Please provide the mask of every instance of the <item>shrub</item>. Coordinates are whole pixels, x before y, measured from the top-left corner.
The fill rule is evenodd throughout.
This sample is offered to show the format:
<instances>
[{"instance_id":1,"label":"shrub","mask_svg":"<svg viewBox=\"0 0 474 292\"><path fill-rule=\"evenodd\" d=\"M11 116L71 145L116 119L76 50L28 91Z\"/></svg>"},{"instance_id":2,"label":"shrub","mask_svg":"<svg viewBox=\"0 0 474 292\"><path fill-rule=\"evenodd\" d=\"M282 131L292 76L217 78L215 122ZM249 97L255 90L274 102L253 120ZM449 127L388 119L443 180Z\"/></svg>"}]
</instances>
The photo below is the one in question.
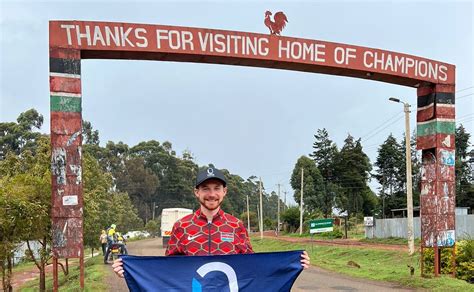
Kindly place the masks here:
<instances>
[{"instance_id":1,"label":"shrub","mask_svg":"<svg viewBox=\"0 0 474 292\"><path fill-rule=\"evenodd\" d=\"M474 240L472 239L457 241L455 253L456 257L456 278L464 280L473 283L474 281L474 264L473 260L474 256ZM453 248L441 248L441 273L446 274L452 273L452 252ZM424 273L434 273L434 249L430 248L423 249Z\"/></svg>"},{"instance_id":2,"label":"shrub","mask_svg":"<svg viewBox=\"0 0 474 292\"><path fill-rule=\"evenodd\" d=\"M334 228L334 230L330 232L321 233L320 236L326 238L330 239L334 239L343 238L344 236L343 232L338 228Z\"/></svg>"}]
</instances>

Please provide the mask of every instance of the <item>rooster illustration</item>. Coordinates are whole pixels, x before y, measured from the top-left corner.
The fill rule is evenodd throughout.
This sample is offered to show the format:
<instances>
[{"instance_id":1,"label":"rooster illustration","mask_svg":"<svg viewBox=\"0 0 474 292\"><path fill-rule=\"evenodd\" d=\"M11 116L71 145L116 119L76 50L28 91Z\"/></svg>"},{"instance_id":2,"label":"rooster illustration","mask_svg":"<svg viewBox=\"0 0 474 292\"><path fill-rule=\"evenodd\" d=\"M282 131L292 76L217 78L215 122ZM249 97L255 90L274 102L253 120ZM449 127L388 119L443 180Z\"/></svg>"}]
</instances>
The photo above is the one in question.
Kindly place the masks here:
<instances>
[{"instance_id":1,"label":"rooster illustration","mask_svg":"<svg viewBox=\"0 0 474 292\"><path fill-rule=\"evenodd\" d=\"M288 21L288 20L286 16L282 11L275 13L274 17L274 21L272 21L270 17L273 13L269 11L265 11L265 18L264 23L269 29L271 34L274 35L280 35L281 32L286 25Z\"/></svg>"}]
</instances>

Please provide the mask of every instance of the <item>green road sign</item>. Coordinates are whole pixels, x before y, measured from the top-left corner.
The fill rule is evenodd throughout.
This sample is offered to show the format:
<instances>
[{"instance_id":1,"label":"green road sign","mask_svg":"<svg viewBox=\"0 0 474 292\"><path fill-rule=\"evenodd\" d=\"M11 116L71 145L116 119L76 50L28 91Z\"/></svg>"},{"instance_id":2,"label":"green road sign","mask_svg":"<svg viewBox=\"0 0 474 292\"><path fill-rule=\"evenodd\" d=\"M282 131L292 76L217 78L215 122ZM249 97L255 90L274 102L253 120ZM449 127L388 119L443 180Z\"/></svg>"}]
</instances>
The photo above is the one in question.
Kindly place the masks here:
<instances>
[{"instance_id":1,"label":"green road sign","mask_svg":"<svg viewBox=\"0 0 474 292\"><path fill-rule=\"evenodd\" d=\"M310 234L316 233L320 233L333 231L333 219L316 219L310 221Z\"/></svg>"}]
</instances>

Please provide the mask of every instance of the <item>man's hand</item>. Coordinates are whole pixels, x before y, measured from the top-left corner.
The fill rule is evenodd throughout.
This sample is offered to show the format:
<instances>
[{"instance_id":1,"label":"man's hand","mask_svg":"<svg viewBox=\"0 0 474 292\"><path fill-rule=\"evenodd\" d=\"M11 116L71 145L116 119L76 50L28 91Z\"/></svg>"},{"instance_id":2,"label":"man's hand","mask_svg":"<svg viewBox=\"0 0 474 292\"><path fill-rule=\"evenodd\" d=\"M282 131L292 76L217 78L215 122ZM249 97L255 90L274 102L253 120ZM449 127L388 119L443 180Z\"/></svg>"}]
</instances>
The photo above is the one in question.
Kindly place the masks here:
<instances>
[{"instance_id":1,"label":"man's hand","mask_svg":"<svg viewBox=\"0 0 474 292\"><path fill-rule=\"evenodd\" d=\"M307 269L310 265L310 258L307 252L306 251L303 251L302 255L301 253L301 264L303 268L303 269Z\"/></svg>"},{"instance_id":2,"label":"man's hand","mask_svg":"<svg viewBox=\"0 0 474 292\"><path fill-rule=\"evenodd\" d=\"M112 266L113 269L117 276L121 278L124 278L124 274L123 263L121 258L119 258L115 260ZM303 263L303 260L302 261Z\"/></svg>"}]
</instances>

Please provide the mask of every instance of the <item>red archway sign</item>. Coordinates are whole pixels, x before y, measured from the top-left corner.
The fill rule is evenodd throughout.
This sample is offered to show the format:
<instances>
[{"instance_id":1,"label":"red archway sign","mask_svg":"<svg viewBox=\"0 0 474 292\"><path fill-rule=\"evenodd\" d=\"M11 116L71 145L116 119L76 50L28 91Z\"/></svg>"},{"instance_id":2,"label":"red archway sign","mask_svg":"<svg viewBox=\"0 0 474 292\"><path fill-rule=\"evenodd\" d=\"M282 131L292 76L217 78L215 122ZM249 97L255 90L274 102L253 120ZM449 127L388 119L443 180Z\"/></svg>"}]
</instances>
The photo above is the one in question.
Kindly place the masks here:
<instances>
[{"instance_id":1,"label":"red archway sign","mask_svg":"<svg viewBox=\"0 0 474 292\"><path fill-rule=\"evenodd\" d=\"M455 66L445 63L402 53L324 41L244 32L160 25L85 21L49 21L50 63L50 93L51 115L53 256L56 273L58 258L80 258L83 264L83 224L82 165L81 161L82 129L81 59L122 59L191 62L247 66L300 71L354 77L391 83L416 88L418 97L417 112L417 147L423 151L421 210L422 247L434 247L436 253L439 247L454 245L455 233L454 134L455 128ZM81 287L85 283L81 272Z\"/></svg>"}]
</instances>

